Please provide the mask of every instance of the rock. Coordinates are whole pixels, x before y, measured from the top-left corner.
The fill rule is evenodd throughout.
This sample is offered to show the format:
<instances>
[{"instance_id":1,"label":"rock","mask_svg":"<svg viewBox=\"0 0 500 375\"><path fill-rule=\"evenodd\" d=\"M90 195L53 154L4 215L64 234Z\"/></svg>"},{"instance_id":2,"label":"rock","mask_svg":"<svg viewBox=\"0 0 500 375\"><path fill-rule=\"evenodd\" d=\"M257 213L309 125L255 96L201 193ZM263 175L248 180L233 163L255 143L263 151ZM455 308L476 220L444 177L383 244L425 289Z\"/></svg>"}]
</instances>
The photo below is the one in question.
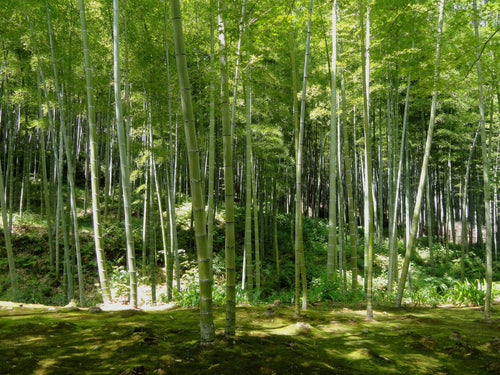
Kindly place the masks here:
<instances>
[{"instance_id":1,"label":"rock","mask_svg":"<svg viewBox=\"0 0 500 375\"><path fill-rule=\"evenodd\" d=\"M462 338L461 334L458 332L453 332L449 335L448 339L452 341L460 341Z\"/></svg>"},{"instance_id":2,"label":"rock","mask_svg":"<svg viewBox=\"0 0 500 375\"><path fill-rule=\"evenodd\" d=\"M272 308L268 308L264 313L264 316L269 317L273 316L274 314L274 310Z\"/></svg>"},{"instance_id":3,"label":"rock","mask_svg":"<svg viewBox=\"0 0 500 375\"><path fill-rule=\"evenodd\" d=\"M295 325L296 328L298 332L302 333L306 333L311 331L312 330L312 326L308 323L304 322L297 322Z\"/></svg>"},{"instance_id":4,"label":"rock","mask_svg":"<svg viewBox=\"0 0 500 375\"><path fill-rule=\"evenodd\" d=\"M100 307L96 306L91 306L90 308L89 306L88 312L91 313L98 313L102 312L102 309Z\"/></svg>"},{"instance_id":5,"label":"rock","mask_svg":"<svg viewBox=\"0 0 500 375\"><path fill-rule=\"evenodd\" d=\"M78 307L74 306L66 306L59 311L61 312L76 312L81 310Z\"/></svg>"},{"instance_id":6,"label":"rock","mask_svg":"<svg viewBox=\"0 0 500 375\"><path fill-rule=\"evenodd\" d=\"M76 300L72 299L68 304L64 306L65 308L76 307L77 305L77 304Z\"/></svg>"}]
</instances>

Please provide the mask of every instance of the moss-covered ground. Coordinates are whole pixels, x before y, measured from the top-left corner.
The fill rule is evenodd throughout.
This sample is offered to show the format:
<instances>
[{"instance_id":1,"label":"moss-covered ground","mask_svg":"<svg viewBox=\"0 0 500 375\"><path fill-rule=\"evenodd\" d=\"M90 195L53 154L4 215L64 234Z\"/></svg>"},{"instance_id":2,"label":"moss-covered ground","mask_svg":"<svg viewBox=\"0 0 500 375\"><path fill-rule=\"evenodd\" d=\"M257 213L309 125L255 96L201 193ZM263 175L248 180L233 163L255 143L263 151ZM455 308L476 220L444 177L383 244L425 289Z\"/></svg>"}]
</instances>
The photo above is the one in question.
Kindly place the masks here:
<instances>
[{"instance_id":1,"label":"moss-covered ground","mask_svg":"<svg viewBox=\"0 0 500 375\"><path fill-rule=\"evenodd\" d=\"M143 311L127 310L92 313L84 309L76 311L39 305L22 305L11 303L0 303L0 374L289 374L500 374L500 313L497 308L492 315L492 322L485 323L481 309L458 307L377 309L374 321L366 321L362 307L320 306L311 307L300 319L295 319L293 308L287 305L269 306L242 306L237 308L237 333L235 338L225 338L223 334L224 311L221 307L214 310L217 337L213 344L202 346L199 342L199 311L195 309L172 309L161 311Z\"/></svg>"}]
</instances>

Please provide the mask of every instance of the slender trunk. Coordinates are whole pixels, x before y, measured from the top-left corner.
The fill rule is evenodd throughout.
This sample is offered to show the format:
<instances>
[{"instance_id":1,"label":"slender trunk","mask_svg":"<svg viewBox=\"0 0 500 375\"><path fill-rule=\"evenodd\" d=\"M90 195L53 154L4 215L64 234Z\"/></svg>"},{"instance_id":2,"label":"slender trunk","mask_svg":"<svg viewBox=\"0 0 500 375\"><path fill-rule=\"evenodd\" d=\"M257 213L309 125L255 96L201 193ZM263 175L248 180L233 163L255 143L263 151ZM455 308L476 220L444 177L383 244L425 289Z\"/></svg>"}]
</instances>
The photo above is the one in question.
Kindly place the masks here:
<instances>
[{"instance_id":1,"label":"slender trunk","mask_svg":"<svg viewBox=\"0 0 500 375\"><path fill-rule=\"evenodd\" d=\"M50 18L50 11L47 5L47 15L48 29L50 48L56 95L59 108L60 130L61 139L63 140L64 148L66 154L67 166L67 177L70 190L70 204L73 226L73 233L74 237L78 279L80 305L84 306L84 285L79 236L78 215L77 216L76 197L75 180L73 158L74 154L72 151L69 141L69 136L66 127L66 115L63 100L63 94L59 85L56 63L52 39L52 34Z\"/></svg>"},{"instance_id":2,"label":"slender trunk","mask_svg":"<svg viewBox=\"0 0 500 375\"><path fill-rule=\"evenodd\" d=\"M342 71L341 78L341 95L342 101L338 100L338 108L341 104L341 110L337 116L337 139L338 147L337 145L338 189L338 197L337 201L338 211L338 257L337 262L340 275L340 284L343 290L345 290L347 285L345 254L344 238L345 218L345 212L346 210L343 177L344 161L344 151L342 140L344 129L345 116L343 116L345 104L343 75Z\"/></svg>"},{"instance_id":3,"label":"slender trunk","mask_svg":"<svg viewBox=\"0 0 500 375\"><path fill-rule=\"evenodd\" d=\"M239 74L240 53L243 35L244 27L246 0L242 0L241 10L241 14L239 26L239 36L237 44L236 57L234 78L233 97L232 107L231 112L231 139L234 133L235 119L237 97Z\"/></svg>"},{"instance_id":4,"label":"slender trunk","mask_svg":"<svg viewBox=\"0 0 500 375\"><path fill-rule=\"evenodd\" d=\"M133 308L137 308L138 303L137 298L137 280L134 241L131 224L132 219L131 214L131 193L130 184L129 155L127 154L128 134L124 126L120 82L120 64L119 41L119 4L118 0L113 0L113 35L114 87L115 107L120 159L120 171L122 188L123 204L125 223L126 244L127 252L127 267L129 276L130 292L130 303Z\"/></svg>"},{"instance_id":5,"label":"slender trunk","mask_svg":"<svg viewBox=\"0 0 500 375\"><path fill-rule=\"evenodd\" d=\"M14 213L13 204L14 176L14 165L13 161L14 153L14 140L16 137L16 128L19 129L21 120L21 104L20 101L17 105L17 110L16 123L11 125L10 130L9 128L7 155L7 168L6 175L8 186L6 190L6 198L8 201L7 206L9 210L8 222L11 229L13 225L13 211Z\"/></svg>"},{"instance_id":6,"label":"slender trunk","mask_svg":"<svg viewBox=\"0 0 500 375\"><path fill-rule=\"evenodd\" d=\"M394 245L394 234L392 231L393 225L396 220L396 214L393 214L394 210L394 172L395 170L393 160L394 162L394 143L393 139L395 138L394 132L394 128L391 116L391 88L392 90L391 82L389 78L389 73L386 73L387 89L386 117L387 125L387 192L388 228L389 255L388 266L388 291L392 293L392 290L394 275L393 269L396 268ZM391 246L391 241L392 243L392 249Z\"/></svg>"},{"instance_id":7,"label":"slender trunk","mask_svg":"<svg viewBox=\"0 0 500 375\"><path fill-rule=\"evenodd\" d=\"M148 195L147 200L147 216L146 214L147 238L146 240L148 253L151 290L151 295L153 305L156 303L156 243L155 239L156 227L155 225L156 221L153 217L153 193L150 181L153 179L154 172L152 166L152 157L150 157L150 164L148 172L148 181L146 190ZM142 263L146 263L144 259Z\"/></svg>"},{"instance_id":8,"label":"slender trunk","mask_svg":"<svg viewBox=\"0 0 500 375\"><path fill-rule=\"evenodd\" d=\"M166 297L167 301L171 301L173 293L173 262L172 249L167 240L166 227L163 212L163 203L160 187L159 178L157 174L156 164L155 159L153 154L151 154L151 160L154 184L160 222L160 228L162 239L162 248L164 252L164 258L166 282ZM153 146L153 139L151 125L151 119L149 119L149 144ZM169 193L170 187L167 187L167 198L169 201Z\"/></svg>"},{"instance_id":9,"label":"slender trunk","mask_svg":"<svg viewBox=\"0 0 500 375\"><path fill-rule=\"evenodd\" d=\"M379 125L378 148L378 179L377 194L378 192L377 201L378 213L377 236L377 243L380 248L382 245L383 233L384 225L383 227L384 217L383 194L383 188L384 172L385 168L383 167L382 144L383 140L382 129L382 119L381 110L379 106Z\"/></svg>"},{"instance_id":10,"label":"slender trunk","mask_svg":"<svg viewBox=\"0 0 500 375\"><path fill-rule=\"evenodd\" d=\"M273 246L275 255L276 271L277 280L279 281L280 277L280 260L278 240L278 227L277 222L278 202L276 184L276 178L273 178Z\"/></svg>"},{"instance_id":11,"label":"slender trunk","mask_svg":"<svg viewBox=\"0 0 500 375\"><path fill-rule=\"evenodd\" d=\"M428 235L427 233L428 241L429 252L430 262L432 266L434 264L433 237L434 236L433 232L433 220L434 222L433 213L433 206L432 202L433 196L431 193L431 181L430 176L426 181L426 201L427 223L427 227Z\"/></svg>"},{"instance_id":12,"label":"slender trunk","mask_svg":"<svg viewBox=\"0 0 500 375\"><path fill-rule=\"evenodd\" d=\"M170 72L170 62L168 41L165 41L165 48L167 79L168 115L169 133L169 147L166 178L168 187L167 200L168 204L170 251L173 257L173 261L175 264L176 288L179 293L181 289L180 272L179 253L178 248L177 233L175 203L175 177L177 150L177 143L173 146L172 121L172 104L171 95ZM165 9L165 15L164 19L165 27L165 35L167 35L167 9ZM211 60L211 64L213 61L213 51L212 49ZM213 36L211 32L211 42L213 45ZM210 200L209 205L208 212L210 212ZM214 48L212 44L210 48ZM177 126L174 130L177 131ZM177 137L175 141L177 142Z\"/></svg>"},{"instance_id":13,"label":"slender trunk","mask_svg":"<svg viewBox=\"0 0 500 375\"><path fill-rule=\"evenodd\" d=\"M467 161L465 174L462 181L461 204L462 202L461 215L461 278L462 282L465 278L465 257L468 250L467 223L467 215L468 209L467 205L468 201L468 187L469 183L470 169L473 153L476 143L479 132L479 127L475 134L474 139L469 152L469 156Z\"/></svg>"},{"instance_id":14,"label":"slender trunk","mask_svg":"<svg viewBox=\"0 0 500 375\"><path fill-rule=\"evenodd\" d=\"M413 214L411 231L409 239L397 292L396 301L396 306L400 308L407 278L411 255L415 246L417 228L419 220L422 200L424 190L424 186L427 176L427 168L429 160L435 122L437 99L437 87L439 76L440 53L443 24L444 5L445 0L440 1L438 28L435 62L433 89L429 126L427 135L421 172Z\"/></svg>"},{"instance_id":15,"label":"slender trunk","mask_svg":"<svg viewBox=\"0 0 500 375\"><path fill-rule=\"evenodd\" d=\"M329 280L333 280L335 276L335 270L337 251L337 237L336 233L337 221L337 207L336 203L337 197L337 156L338 152L337 147L338 143L337 124L337 78L336 74L337 52L337 42L336 37L337 29L336 25L337 11L337 1L334 0L332 7L332 48L331 81L331 88L330 103L331 107L330 122L330 139L329 152L330 156L329 179L329 223L328 246L327 271Z\"/></svg>"},{"instance_id":16,"label":"slender trunk","mask_svg":"<svg viewBox=\"0 0 500 375\"><path fill-rule=\"evenodd\" d=\"M46 216L49 248L49 262L51 269L54 269L55 254L52 225L52 208L49 185L47 175L47 161L46 155L47 153L45 140L46 136L46 129L42 128L40 133L41 153L40 157L41 159L41 173L43 197ZM39 113L38 115L40 119L43 117L43 113L40 84L40 75L37 73L37 86Z\"/></svg>"},{"instance_id":17,"label":"slender trunk","mask_svg":"<svg viewBox=\"0 0 500 375\"><path fill-rule=\"evenodd\" d=\"M209 98L210 102L209 117L209 131L208 164L208 187L207 218L208 246L211 260L213 257L213 250L214 218L215 213L214 200L215 157L215 84L214 55L214 31L213 12L214 6L212 0L210 2L210 71Z\"/></svg>"},{"instance_id":18,"label":"slender trunk","mask_svg":"<svg viewBox=\"0 0 500 375\"><path fill-rule=\"evenodd\" d=\"M257 178L255 170L255 164L253 159L252 142L250 142L251 167L252 181L252 200L253 204L254 224L254 236L255 258L255 290L258 295L260 295L261 281L261 251L259 229L259 212L257 182Z\"/></svg>"},{"instance_id":19,"label":"slender trunk","mask_svg":"<svg viewBox=\"0 0 500 375\"><path fill-rule=\"evenodd\" d=\"M205 220L206 220L201 179L199 156L199 152L197 144L191 93L191 87L189 81L182 26L181 9L179 0L170 0L177 65L178 69L179 87L181 95L187 148L188 152L189 171L191 183L192 199L196 245L197 249L200 286L200 334L202 343L212 342L215 337L212 307L212 298L211 261L208 249Z\"/></svg>"},{"instance_id":20,"label":"slender trunk","mask_svg":"<svg viewBox=\"0 0 500 375\"><path fill-rule=\"evenodd\" d=\"M492 285L492 239L491 216L491 207L489 171L489 159L486 135L485 124L484 96L483 92L482 77L481 54L479 47L479 29L478 12L476 0L473 0L474 14L474 28L475 36L478 41L476 45L476 52L477 60L476 64L479 96L480 126L481 138L481 145L483 169L483 186L484 196L485 216L486 238L486 285L485 306L484 311L485 317L485 321L490 322Z\"/></svg>"},{"instance_id":21,"label":"slender trunk","mask_svg":"<svg viewBox=\"0 0 500 375\"><path fill-rule=\"evenodd\" d=\"M296 165L296 184L295 233L295 248L296 264L300 265L300 270L302 289L302 309L307 310L307 283L305 269L303 238L302 213L303 208L302 185L303 142L304 136L306 101L306 97L309 57L311 28L312 6L312 0L310 0L309 7L309 15L307 29L306 47L304 63L304 67L300 114L298 142ZM300 298L298 286L296 284L295 308L295 315L300 316ZM298 279L296 275L296 283Z\"/></svg>"},{"instance_id":22,"label":"slender trunk","mask_svg":"<svg viewBox=\"0 0 500 375\"><path fill-rule=\"evenodd\" d=\"M409 96L411 77L410 73L408 76L406 94L404 115L403 118L403 126L402 130L399 154L399 160L395 188L395 194L393 200L393 210L390 214L392 218L390 222L389 245L389 259L388 282L388 290L392 292L393 285L397 276L397 257L396 232L397 216L399 203L400 199L399 199L402 165L406 141L406 132Z\"/></svg>"},{"instance_id":23,"label":"slender trunk","mask_svg":"<svg viewBox=\"0 0 500 375\"><path fill-rule=\"evenodd\" d=\"M373 257L374 235L374 208L372 188L372 159L371 136L369 126L370 101L369 100L369 82L370 62L369 58L370 38L370 8L368 4L366 7L366 39L363 38L364 33L361 33L362 37L362 52L361 56L362 60L363 105L364 111L363 115L364 121L365 149L366 187L366 193L368 200L367 224L368 228L367 269L366 294L367 292L367 320L373 319L372 295L373 287L372 283L373 273ZM363 18L364 2L361 8L360 17L361 29L363 32Z\"/></svg>"},{"instance_id":24,"label":"slender trunk","mask_svg":"<svg viewBox=\"0 0 500 375\"><path fill-rule=\"evenodd\" d=\"M233 159L231 122L229 110L229 103L226 40L225 23L224 19L225 7L224 1L219 0L219 13L218 17L219 31L219 51L220 65L221 87L221 112L223 140L224 176L226 217L225 218L225 255L226 277L226 309L225 332L226 336L235 336L235 303L236 299L235 286L236 281L235 262L235 238L234 197Z\"/></svg>"},{"instance_id":25,"label":"slender trunk","mask_svg":"<svg viewBox=\"0 0 500 375\"><path fill-rule=\"evenodd\" d=\"M58 164L57 169L58 174L57 177L57 208L59 217L56 217L56 220L61 220L61 225L63 233L64 258L63 277L63 283L68 301L72 301L74 294L74 284L72 266L70 263L69 234L66 212L63 200L63 183L62 179L63 163L63 140L61 132L59 132L58 137L57 164ZM58 271L57 252L56 252L56 275ZM56 239L58 234L56 229ZM55 148L55 141L54 146Z\"/></svg>"},{"instance_id":26,"label":"slender trunk","mask_svg":"<svg viewBox=\"0 0 500 375\"><path fill-rule=\"evenodd\" d=\"M252 206L252 172L253 167L252 160L252 152L251 115L251 89L249 84L245 90L246 104L246 129L245 133L246 139L246 163L245 174L246 178L245 201L245 233L244 242L245 264L244 271L246 275L246 283L245 287L248 291L248 297L251 302L253 299L253 277L252 254L252 214L251 210Z\"/></svg>"},{"instance_id":27,"label":"slender trunk","mask_svg":"<svg viewBox=\"0 0 500 375\"><path fill-rule=\"evenodd\" d=\"M149 152L149 156L147 160L147 164L145 165L144 178L144 196L143 209L142 244L142 276L144 277L147 272L147 250L149 243L148 234L150 223L150 215L151 213L149 209L151 205L150 199L151 179L153 178L152 157L152 151L150 148ZM148 147L148 137L144 136L143 146L146 150Z\"/></svg>"},{"instance_id":28,"label":"slender trunk","mask_svg":"<svg viewBox=\"0 0 500 375\"><path fill-rule=\"evenodd\" d=\"M0 203L2 211L2 215L4 236L9 270L9 275L11 283L11 292L14 299L18 291L18 287L17 272L15 266L15 262L11 238L11 227L8 220L8 213L6 205L4 192L5 192L4 180L1 162L0 165Z\"/></svg>"},{"instance_id":29,"label":"slender trunk","mask_svg":"<svg viewBox=\"0 0 500 375\"><path fill-rule=\"evenodd\" d=\"M107 275L105 264L105 255L103 246L100 214L99 187L99 175L98 150L96 130L93 84L92 68L88 43L85 13L84 0L79 0L80 18L83 45L85 69L87 96L89 135L90 157L91 181L92 209L94 240L98 272L101 292L104 303L110 302L110 294Z\"/></svg>"}]
</instances>

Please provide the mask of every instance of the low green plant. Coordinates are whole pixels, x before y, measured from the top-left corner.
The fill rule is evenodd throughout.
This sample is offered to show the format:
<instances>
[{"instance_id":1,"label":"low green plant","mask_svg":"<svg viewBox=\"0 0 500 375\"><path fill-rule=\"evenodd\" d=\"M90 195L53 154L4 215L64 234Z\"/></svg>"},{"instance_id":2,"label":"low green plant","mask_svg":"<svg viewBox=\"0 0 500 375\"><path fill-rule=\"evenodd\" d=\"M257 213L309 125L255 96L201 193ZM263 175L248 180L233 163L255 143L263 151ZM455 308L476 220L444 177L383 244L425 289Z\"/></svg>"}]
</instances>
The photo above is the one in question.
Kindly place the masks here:
<instances>
[{"instance_id":1,"label":"low green plant","mask_svg":"<svg viewBox=\"0 0 500 375\"><path fill-rule=\"evenodd\" d=\"M129 275L124 266L120 265L121 266L113 266L110 275L110 287L114 297L127 296L129 289Z\"/></svg>"},{"instance_id":2,"label":"low green plant","mask_svg":"<svg viewBox=\"0 0 500 375\"><path fill-rule=\"evenodd\" d=\"M199 305L200 297L199 292L199 288L198 284L195 280L191 280L190 282L186 284L184 288L180 292L176 289L173 290L173 295L174 299L179 306L184 307L194 307Z\"/></svg>"},{"instance_id":3,"label":"low green plant","mask_svg":"<svg viewBox=\"0 0 500 375\"><path fill-rule=\"evenodd\" d=\"M431 305L429 306L435 307L442 302L443 297L439 293L433 285L429 287L420 288L409 293L409 298L412 303L416 306L426 306Z\"/></svg>"},{"instance_id":4,"label":"low green plant","mask_svg":"<svg viewBox=\"0 0 500 375\"><path fill-rule=\"evenodd\" d=\"M272 303L275 301L279 301L282 303L289 304L293 304L294 302L294 296L295 298L294 290L290 289L281 289L283 290L279 290L275 291L269 295L268 296L265 300L270 303ZM260 299L261 293L255 293L254 299L257 301Z\"/></svg>"},{"instance_id":5,"label":"low green plant","mask_svg":"<svg viewBox=\"0 0 500 375\"><path fill-rule=\"evenodd\" d=\"M484 305L485 297L486 282L475 278L474 282L470 282L467 278L463 281L457 281L448 291L446 295L447 301L456 305L475 306L480 306Z\"/></svg>"},{"instance_id":6,"label":"low green plant","mask_svg":"<svg viewBox=\"0 0 500 375\"><path fill-rule=\"evenodd\" d=\"M195 307L199 306L200 298L198 281L194 278L185 284L185 287L179 291L175 288L172 294L177 305L187 308ZM214 283L212 289L212 301L214 306L223 306L226 301L226 288L224 283ZM248 303L247 291L241 289L238 285L236 288L236 304Z\"/></svg>"},{"instance_id":7,"label":"low green plant","mask_svg":"<svg viewBox=\"0 0 500 375\"><path fill-rule=\"evenodd\" d=\"M338 300L341 294L340 289L340 284L339 279L329 280L324 274L319 277L313 278L310 284L310 287L308 292L308 296L311 303L323 302L329 300Z\"/></svg>"},{"instance_id":8,"label":"low green plant","mask_svg":"<svg viewBox=\"0 0 500 375\"><path fill-rule=\"evenodd\" d=\"M311 303L328 302L353 303L357 303L365 300L366 295L361 288L357 289L345 288L342 284L340 277L338 277L333 280L328 280L326 273L322 273L319 277L312 279L308 292L308 298Z\"/></svg>"}]
</instances>

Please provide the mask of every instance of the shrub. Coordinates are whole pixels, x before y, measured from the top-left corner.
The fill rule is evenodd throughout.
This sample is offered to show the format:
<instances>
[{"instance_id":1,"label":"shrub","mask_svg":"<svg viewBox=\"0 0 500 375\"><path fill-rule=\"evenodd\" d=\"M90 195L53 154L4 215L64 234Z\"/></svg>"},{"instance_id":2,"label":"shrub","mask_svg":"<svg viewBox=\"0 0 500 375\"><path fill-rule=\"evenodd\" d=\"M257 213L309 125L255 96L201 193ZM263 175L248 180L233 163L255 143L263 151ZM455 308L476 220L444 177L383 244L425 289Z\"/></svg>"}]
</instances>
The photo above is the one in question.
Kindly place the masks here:
<instances>
[{"instance_id":1,"label":"shrub","mask_svg":"<svg viewBox=\"0 0 500 375\"><path fill-rule=\"evenodd\" d=\"M467 278L463 281L457 281L452 288L449 289L446 295L446 299L450 302L456 305L477 306L484 305L485 297L485 293L486 281L481 282L478 278L474 282L470 282Z\"/></svg>"},{"instance_id":2,"label":"shrub","mask_svg":"<svg viewBox=\"0 0 500 375\"><path fill-rule=\"evenodd\" d=\"M311 303L324 302L331 301L329 302L352 303L357 303L365 300L365 294L361 287L355 290L345 288L342 284L340 277L338 277L331 281L328 278L326 273L322 273L319 277L312 279L308 293L308 298Z\"/></svg>"},{"instance_id":3,"label":"shrub","mask_svg":"<svg viewBox=\"0 0 500 375\"><path fill-rule=\"evenodd\" d=\"M414 305L419 306L430 305L435 308L442 300L444 298L440 295L438 290L433 286L429 286L412 291L409 295L410 300Z\"/></svg>"},{"instance_id":4,"label":"shrub","mask_svg":"<svg viewBox=\"0 0 500 375\"><path fill-rule=\"evenodd\" d=\"M123 265L118 266L113 266L109 277L110 281L110 288L113 294L112 298L117 298L121 296L127 296L129 291L129 274Z\"/></svg>"}]
</instances>

